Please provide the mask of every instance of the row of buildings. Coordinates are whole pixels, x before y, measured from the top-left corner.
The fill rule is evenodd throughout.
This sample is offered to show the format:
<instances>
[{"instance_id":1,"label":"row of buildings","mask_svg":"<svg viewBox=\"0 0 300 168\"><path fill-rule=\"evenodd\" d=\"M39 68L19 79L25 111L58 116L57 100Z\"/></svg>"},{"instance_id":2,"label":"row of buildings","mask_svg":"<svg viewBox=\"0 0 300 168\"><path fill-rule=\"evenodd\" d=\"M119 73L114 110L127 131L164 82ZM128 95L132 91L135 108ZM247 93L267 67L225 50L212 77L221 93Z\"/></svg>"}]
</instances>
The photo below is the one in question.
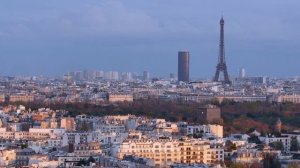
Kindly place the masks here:
<instances>
[{"instance_id":1,"label":"row of buildings","mask_svg":"<svg viewBox=\"0 0 300 168\"><path fill-rule=\"evenodd\" d=\"M2 106L0 110L0 166L5 167L72 167L80 166L93 167L158 167L187 167L191 165L198 167L207 167L218 168L225 167L225 161L245 163L261 162L265 153L269 153L275 155L283 164L298 161L292 158L297 155L298 149L294 150L295 139L299 144L300 138L300 133L296 132L276 134L262 134L256 131L246 134L232 133L234 134L224 136L222 125L179 122L169 122L164 119L157 119L131 115L109 116L98 117L94 116L79 115L75 117L68 116L68 112L63 110L53 110L45 108L34 110L27 109L23 106ZM213 107L206 107L207 112L200 108L199 111L200 118L205 117L206 120L215 119L214 117L219 117L219 111ZM210 114L210 109L214 115L202 115L202 113Z\"/></svg>"},{"instance_id":2,"label":"row of buildings","mask_svg":"<svg viewBox=\"0 0 300 168\"><path fill-rule=\"evenodd\" d=\"M271 79L267 80L259 77L249 79L245 77L233 80L231 85L223 85L219 82L201 81L197 81L188 83L182 82L178 82L172 79L157 79L149 81L142 80L130 81L90 81L86 80L74 81L70 83L68 81L52 78L32 78L10 77L0 77L0 102L8 102L12 103L21 102L39 102L47 104L52 103L73 103L88 102L92 104L111 103L127 101L129 102L141 99L151 99L170 100L186 102L208 102L215 101L222 102L225 100L240 102L250 102L261 101L276 102L281 103L286 102L299 103L300 91L300 83L297 78L287 79ZM146 71L144 76L149 76Z\"/></svg>"}]
</instances>

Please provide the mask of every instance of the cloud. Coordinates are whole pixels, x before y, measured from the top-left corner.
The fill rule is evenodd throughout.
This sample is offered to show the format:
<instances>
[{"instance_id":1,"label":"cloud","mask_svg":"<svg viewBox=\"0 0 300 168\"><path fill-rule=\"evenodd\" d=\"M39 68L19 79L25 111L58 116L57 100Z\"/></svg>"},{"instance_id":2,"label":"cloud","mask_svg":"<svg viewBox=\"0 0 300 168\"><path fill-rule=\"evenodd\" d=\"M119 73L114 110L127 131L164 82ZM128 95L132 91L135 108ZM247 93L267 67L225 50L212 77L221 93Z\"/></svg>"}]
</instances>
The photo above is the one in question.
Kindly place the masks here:
<instances>
[{"instance_id":1,"label":"cloud","mask_svg":"<svg viewBox=\"0 0 300 168\"><path fill-rule=\"evenodd\" d=\"M136 37L157 35L161 36L166 35L183 35L188 34L192 35L201 33L198 25L198 27L189 20L178 20L171 18L165 20L155 17L146 11L140 10L135 8L131 8L125 5L123 1L113 0L109 1L102 1L98 4L85 4L79 7L56 10L46 8L45 11L38 11L43 13L41 14L32 12L27 14L26 13L22 16L18 15L12 18L7 23L1 24L0 31L9 36L16 37L22 37L26 35L35 37L38 36L46 37L44 36L55 37L60 36L64 37L69 36L74 37L90 35L108 35L119 36L117 35Z\"/></svg>"}]
</instances>

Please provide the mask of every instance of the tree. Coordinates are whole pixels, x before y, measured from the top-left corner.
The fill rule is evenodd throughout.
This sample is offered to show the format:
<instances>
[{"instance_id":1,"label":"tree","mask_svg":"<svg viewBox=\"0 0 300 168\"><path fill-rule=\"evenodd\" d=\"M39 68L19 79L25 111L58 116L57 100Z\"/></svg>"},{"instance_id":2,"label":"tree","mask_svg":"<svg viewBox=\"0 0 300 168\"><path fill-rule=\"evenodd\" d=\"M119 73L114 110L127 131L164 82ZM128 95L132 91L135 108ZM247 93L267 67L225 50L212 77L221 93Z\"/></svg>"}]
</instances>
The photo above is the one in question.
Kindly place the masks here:
<instances>
[{"instance_id":1,"label":"tree","mask_svg":"<svg viewBox=\"0 0 300 168\"><path fill-rule=\"evenodd\" d=\"M250 143L261 144L261 142L257 136L252 136L248 138L248 142Z\"/></svg>"},{"instance_id":2,"label":"tree","mask_svg":"<svg viewBox=\"0 0 300 168\"><path fill-rule=\"evenodd\" d=\"M297 138L293 137L291 140L291 146L290 150L293 151L298 151L299 149L299 144Z\"/></svg>"},{"instance_id":3,"label":"tree","mask_svg":"<svg viewBox=\"0 0 300 168\"><path fill-rule=\"evenodd\" d=\"M90 167L90 163L95 163L97 161L91 156L90 156L87 162L88 162L88 163Z\"/></svg>"},{"instance_id":4,"label":"tree","mask_svg":"<svg viewBox=\"0 0 300 168\"><path fill-rule=\"evenodd\" d=\"M283 143L281 142L275 142L271 143L268 145L276 150L278 150L283 151L284 149Z\"/></svg>"},{"instance_id":5,"label":"tree","mask_svg":"<svg viewBox=\"0 0 300 168\"><path fill-rule=\"evenodd\" d=\"M23 149L28 148L28 144L21 144L21 148Z\"/></svg>"},{"instance_id":6,"label":"tree","mask_svg":"<svg viewBox=\"0 0 300 168\"><path fill-rule=\"evenodd\" d=\"M237 149L236 145L231 141L229 140L227 141L226 141L225 145L225 149L228 151L232 151Z\"/></svg>"},{"instance_id":7,"label":"tree","mask_svg":"<svg viewBox=\"0 0 300 168\"><path fill-rule=\"evenodd\" d=\"M89 131L90 129L89 124L85 121L84 120L81 124L81 127L78 129L81 131Z\"/></svg>"},{"instance_id":8,"label":"tree","mask_svg":"<svg viewBox=\"0 0 300 168\"><path fill-rule=\"evenodd\" d=\"M263 164L263 168L281 168L281 164L278 160L276 156L268 153L266 154L264 154Z\"/></svg>"},{"instance_id":9,"label":"tree","mask_svg":"<svg viewBox=\"0 0 300 168\"><path fill-rule=\"evenodd\" d=\"M86 166L87 165L87 161L85 160L80 160L77 164L76 166Z\"/></svg>"},{"instance_id":10,"label":"tree","mask_svg":"<svg viewBox=\"0 0 300 168\"><path fill-rule=\"evenodd\" d=\"M201 133L195 133L197 134L193 134L193 138L198 139L203 137L203 134Z\"/></svg>"},{"instance_id":11,"label":"tree","mask_svg":"<svg viewBox=\"0 0 300 168\"><path fill-rule=\"evenodd\" d=\"M228 167L231 168L247 168L247 165L242 163L233 163Z\"/></svg>"},{"instance_id":12,"label":"tree","mask_svg":"<svg viewBox=\"0 0 300 168\"><path fill-rule=\"evenodd\" d=\"M293 163L289 163L287 168L299 168L300 166L300 164L295 162L291 162Z\"/></svg>"},{"instance_id":13,"label":"tree","mask_svg":"<svg viewBox=\"0 0 300 168\"><path fill-rule=\"evenodd\" d=\"M251 164L250 167L251 168L262 168L261 164L259 162L255 162Z\"/></svg>"}]
</instances>

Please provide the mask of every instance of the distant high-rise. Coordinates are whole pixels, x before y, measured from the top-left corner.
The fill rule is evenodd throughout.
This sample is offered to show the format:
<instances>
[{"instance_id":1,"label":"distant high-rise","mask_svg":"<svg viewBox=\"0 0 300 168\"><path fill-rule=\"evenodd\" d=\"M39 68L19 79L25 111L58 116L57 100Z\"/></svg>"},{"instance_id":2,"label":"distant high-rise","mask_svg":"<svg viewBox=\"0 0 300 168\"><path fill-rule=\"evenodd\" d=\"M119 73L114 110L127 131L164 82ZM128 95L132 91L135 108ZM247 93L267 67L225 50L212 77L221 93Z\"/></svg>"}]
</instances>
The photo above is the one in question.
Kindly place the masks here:
<instances>
[{"instance_id":1,"label":"distant high-rise","mask_svg":"<svg viewBox=\"0 0 300 168\"><path fill-rule=\"evenodd\" d=\"M105 72L104 77L105 80L114 81L118 81L119 79L119 73L114 71L107 71L109 72Z\"/></svg>"},{"instance_id":2,"label":"distant high-rise","mask_svg":"<svg viewBox=\"0 0 300 168\"><path fill-rule=\"evenodd\" d=\"M89 80L90 78L90 72L88 70L84 70L83 73L83 79L85 80Z\"/></svg>"},{"instance_id":3,"label":"distant high-rise","mask_svg":"<svg viewBox=\"0 0 300 168\"><path fill-rule=\"evenodd\" d=\"M178 54L178 81L187 82L189 82L190 78L189 80L189 67L190 55L188 51L179 51Z\"/></svg>"},{"instance_id":4,"label":"distant high-rise","mask_svg":"<svg viewBox=\"0 0 300 168\"><path fill-rule=\"evenodd\" d=\"M239 74L239 78L245 78L246 74L246 72L244 68L241 68Z\"/></svg>"},{"instance_id":5,"label":"distant high-rise","mask_svg":"<svg viewBox=\"0 0 300 168\"><path fill-rule=\"evenodd\" d=\"M104 71L96 71L95 74L95 78L98 79L103 79L104 77Z\"/></svg>"},{"instance_id":6,"label":"distant high-rise","mask_svg":"<svg viewBox=\"0 0 300 168\"><path fill-rule=\"evenodd\" d=\"M223 72L224 78L223 84L231 84L231 81L230 81L227 69L227 67L225 59L225 55L224 38L224 25L225 23L223 17L222 17L220 21L220 35L219 50L219 54L218 63L216 67L216 71L214 79L215 82L218 82L219 80L220 73Z\"/></svg>"},{"instance_id":7,"label":"distant high-rise","mask_svg":"<svg viewBox=\"0 0 300 168\"><path fill-rule=\"evenodd\" d=\"M82 71L78 71L76 72L75 73L75 79L78 80L83 80L83 72Z\"/></svg>"},{"instance_id":8,"label":"distant high-rise","mask_svg":"<svg viewBox=\"0 0 300 168\"><path fill-rule=\"evenodd\" d=\"M150 77L150 75L148 71L144 71L143 74L143 80L145 81L149 81Z\"/></svg>"},{"instance_id":9,"label":"distant high-rise","mask_svg":"<svg viewBox=\"0 0 300 168\"><path fill-rule=\"evenodd\" d=\"M121 74L121 79L124 81L132 81L133 77L132 79L132 75L131 72L124 72L122 73Z\"/></svg>"},{"instance_id":10,"label":"distant high-rise","mask_svg":"<svg viewBox=\"0 0 300 168\"><path fill-rule=\"evenodd\" d=\"M169 75L170 79L175 79L175 74L174 73L170 73L170 77Z\"/></svg>"}]
</instances>

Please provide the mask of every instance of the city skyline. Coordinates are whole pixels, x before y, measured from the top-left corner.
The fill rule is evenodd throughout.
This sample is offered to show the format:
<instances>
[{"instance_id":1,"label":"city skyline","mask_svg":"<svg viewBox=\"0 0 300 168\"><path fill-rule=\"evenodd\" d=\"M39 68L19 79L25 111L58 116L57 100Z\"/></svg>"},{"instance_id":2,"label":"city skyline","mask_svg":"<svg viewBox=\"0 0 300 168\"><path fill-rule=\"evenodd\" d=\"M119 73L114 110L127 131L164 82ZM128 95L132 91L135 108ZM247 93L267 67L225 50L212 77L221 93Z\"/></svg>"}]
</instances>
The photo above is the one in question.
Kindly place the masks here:
<instances>
[{"instance_id":1,"label":"city skyline","mask_svg":"<svg viewBox=\"0 0 300 168\"><path fill-rule=\"evenodd\" d=\"M218 20L223 12L226 22L226 53L231 56L226 58L231 76L237 76L240 68L244 67L249 75L256 76L299 76L299 68L298 64L300 51L298 46L300 34L298 30L300 25L294 21L299 19L297 7L298 2L293 0L289 3L268 1L262 2L258 1L238 3L234 1L220 2L202 2L194 1L184 2L179 0L173 1L172 6L167 2L153 1L96 1L83 2L79 1L52 1L47 3L30 0L25 2L14 1L2 2L0 22L0 75L43 75L58 76L70 71L89 69L113 70L127 72L141 72L146 70L155 76L166 76L170 73L177 72L177 52L188 48L191 54L190 70L191 78L213 78L218 54ZM282 11L279 16L278 10ZM182 8L183 4L187 8ZM164 10L168 6L168 11Z\"/></svg>"},{"instance_id":2,"label":"city skyline","mask_svg":"<svg viewBox=\"0 0 300 168\"><path fill-rule=\"evenodd\" d=\"M259 0L246 1L228 0L99 0L47 0L10 0L0 2L0 71L0 167L17 167L70 168L75 167L94 168L133 167L150 168L229 168L235 167L268 168L300 168L300 65L300 22L299 1Z\"/></svg>"}]
</instances>

